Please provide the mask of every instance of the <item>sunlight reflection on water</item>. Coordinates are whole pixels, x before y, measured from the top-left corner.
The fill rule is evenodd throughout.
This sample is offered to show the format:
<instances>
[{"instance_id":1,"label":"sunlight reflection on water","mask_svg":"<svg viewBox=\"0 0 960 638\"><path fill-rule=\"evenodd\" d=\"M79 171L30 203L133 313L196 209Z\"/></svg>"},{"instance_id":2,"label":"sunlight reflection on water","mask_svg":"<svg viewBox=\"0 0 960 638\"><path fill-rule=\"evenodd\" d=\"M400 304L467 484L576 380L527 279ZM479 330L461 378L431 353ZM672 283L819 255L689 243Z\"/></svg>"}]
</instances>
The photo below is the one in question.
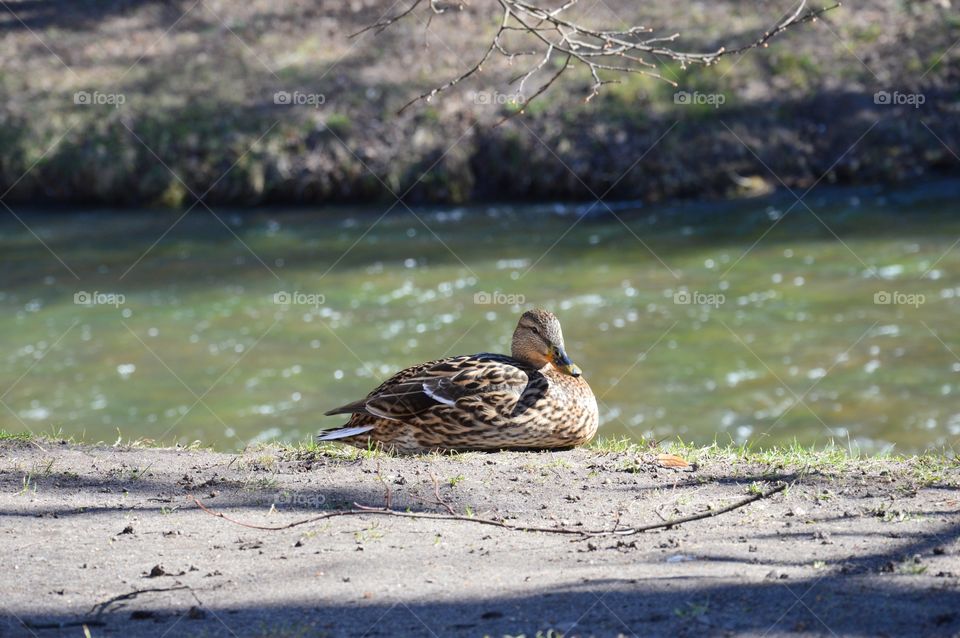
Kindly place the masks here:
<instances>
[{"instance_id":1,"label":"sunlight reflection on water","mask_svg":"<svg viewBox=\"0 0 960 638\"><path fill-rule=\"evenodd\" d=\"M271 439L298 440L341 420L320 416L325 409L362 395L404 365L456 353L509 350L510 335L520 311L536 303L559 313L570 352L601 400L602 435L768 443L850 441L872 451L893 443L902 451L957 445L960 428L958 311L960 251L947 251L960 232L956 199L893 206L866 196L822 205L818 213L844 239L842 243L809 217L788 215L757 243L781 209L760 203L731 205L749 209L620 210L622 221L598 214L578 220L579 205L512 206L420 211L429 231L403 214L374 223L381 210L326 211L324 218L302 212L271 211L228 216L244 243L239 243L216 222L198 216L183 221L126 276L120 277L170 223L155 211L153 224L130 214L47 214L31 217L31 225L81 277L79 284L19 228L4 226L0 239L9 263L0 288L3 333L10 348L0 365L7 386L4 430L58 431L101 440L143 437L185 442L197 439L224 447ZM123 304L77 304L78 293L123 294ZM277 303L279 292L313 302Z\"/></svg>"}]
</instances>

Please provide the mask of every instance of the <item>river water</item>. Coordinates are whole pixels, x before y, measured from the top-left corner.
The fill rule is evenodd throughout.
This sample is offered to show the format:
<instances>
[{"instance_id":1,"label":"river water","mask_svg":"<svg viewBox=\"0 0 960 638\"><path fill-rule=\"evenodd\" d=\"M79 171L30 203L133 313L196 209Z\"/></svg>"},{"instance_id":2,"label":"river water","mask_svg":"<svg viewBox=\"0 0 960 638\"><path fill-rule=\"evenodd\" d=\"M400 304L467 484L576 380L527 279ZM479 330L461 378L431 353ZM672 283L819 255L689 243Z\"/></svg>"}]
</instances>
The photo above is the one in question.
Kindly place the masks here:
<instances>
[{"instance_id":1,"label":"river water","mask_svg":"<svg viewBox=\"0 0 960 638\"><path fill-rule=\"evenodd\" d=\"M957 183L940 183L905 192L823 190L801 203L788 196L729 203L663 206L566 204L437 208L374 207L244 211L194 209L185 215L163 211L16 211L0 224L3 270L0 280L0 322L5 346L0 365L0 427L10 432L60 433L94 441L145 437L165 443L200 441L226 450L268 440L297 441L343 421L322 412L364 394L398 368L443 355L506 350L520 311L535 304L554 310L561 319L569 353L600 398L601 435L711 442L835 444L871 452L892 449L901 452L960 447L960 213Z\"/></svg>"}]
</instances>

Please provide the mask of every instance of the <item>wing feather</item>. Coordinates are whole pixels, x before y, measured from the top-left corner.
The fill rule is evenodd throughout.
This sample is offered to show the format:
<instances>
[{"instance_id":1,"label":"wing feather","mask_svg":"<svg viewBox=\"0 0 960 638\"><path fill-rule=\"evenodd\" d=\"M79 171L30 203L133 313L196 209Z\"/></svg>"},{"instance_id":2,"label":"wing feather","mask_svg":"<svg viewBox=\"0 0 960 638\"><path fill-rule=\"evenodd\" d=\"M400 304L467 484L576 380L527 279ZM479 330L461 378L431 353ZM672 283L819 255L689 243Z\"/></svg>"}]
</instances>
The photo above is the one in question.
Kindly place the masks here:
<instances>
[{"instance_id":1,"label":"wing feather","mask_svg":"<svg viewBox=\"0 0 960 638\"><path fill-rule=\"evenodd\" d=\"M509 413L515 409L529 382L532 369L518 361L506 356L482 353L477 355L454 357L431 362L403 370L386 381L363 400L354 402L330 412L335 413L346 412L363 413L394 420L402 420L442 405L449 406L464 405L483 406Z\"/></svg>"}]
</instances>

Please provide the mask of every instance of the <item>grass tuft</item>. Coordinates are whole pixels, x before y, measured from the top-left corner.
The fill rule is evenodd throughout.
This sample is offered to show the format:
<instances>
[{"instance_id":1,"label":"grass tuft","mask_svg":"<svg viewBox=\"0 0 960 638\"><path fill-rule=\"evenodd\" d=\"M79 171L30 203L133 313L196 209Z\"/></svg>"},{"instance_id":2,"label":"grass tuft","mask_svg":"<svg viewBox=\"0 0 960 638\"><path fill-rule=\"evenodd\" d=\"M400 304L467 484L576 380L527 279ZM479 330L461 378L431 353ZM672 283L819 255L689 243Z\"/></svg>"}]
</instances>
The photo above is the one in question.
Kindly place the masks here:
<instances>
[{"instance_id":1,"label":"grass tuft","mask_svg":"<svg viewBox=\"0 0 960 638\"><path fill-rule=\"evenodd\" d=\"M17 441L28 442L34 439L35 437L32 433L26 432L17 432L15 433L4 430L0 430L0 441Z\"/></svg>"},{"instance_id":2,"label":"grass tuft","mask_svg":"<svg viewBox=\"0 0 960 638\"><path fill-rule=\"evenodd\" d=\"M799 470L830 475L837 475L854 468L881 472L894 466L899 473L905 473L919 485L960 486L960 461L955 450L928 451L918 455L899 455L889 452L867 455L852 447L831 442L822 446L805 446L795 441L791 445L764 447L753 443L715 442L704 446L678 440L663 442L630 439L626 437L598 438L583 449L597 455L615 455L630 458L658 452L666 452L676 455L693 464L724 463L750 471L759 465L771 470ZM363 449L336 442L319 442L311 437L298 442L290 443L276 441L246 448L245 453L255 452L260 466L267 468L275 466L277 459L271 454L278 454L280 459L287 458L320 457L343 461L395 458L399 455L376 444ZM5 441L44 443L53 441L84 445L82 438L64 437L61 431L49 435L0 430L0 444ZM168 444L145 438L125 440L119 436L111 445L140 448L162 448L173 447L190 450L214 450L198 441L185 446L176 441ZM434 453L421 456L426 461L449 460L464 462L486 455L478 452L460 453ZM561 455L535 467L541 470L566 468L567 462ZM630 463L624 467L629 471Z\"/></svg>"}]
</instances>

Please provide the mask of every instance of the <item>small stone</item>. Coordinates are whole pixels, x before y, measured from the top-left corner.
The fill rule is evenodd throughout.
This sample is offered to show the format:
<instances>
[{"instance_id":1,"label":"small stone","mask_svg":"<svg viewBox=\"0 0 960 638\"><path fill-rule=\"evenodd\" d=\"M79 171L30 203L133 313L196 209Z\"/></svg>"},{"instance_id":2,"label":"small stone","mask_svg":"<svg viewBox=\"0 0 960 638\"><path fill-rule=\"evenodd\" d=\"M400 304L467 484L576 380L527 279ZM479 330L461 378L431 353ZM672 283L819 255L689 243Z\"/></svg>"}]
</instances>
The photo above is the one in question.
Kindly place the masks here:
<instances>
[{"instance_id":1,"label":"small stone","mask_svg":"<svg viewBox=\"0 0 960 638\"><path fill-rule=\"evenodd\" d=\"M819 531L814 534L814 540L820 540L821 544L828 545L833 544L831 537L827 532Z\"/></svg>"}]
</instances>

